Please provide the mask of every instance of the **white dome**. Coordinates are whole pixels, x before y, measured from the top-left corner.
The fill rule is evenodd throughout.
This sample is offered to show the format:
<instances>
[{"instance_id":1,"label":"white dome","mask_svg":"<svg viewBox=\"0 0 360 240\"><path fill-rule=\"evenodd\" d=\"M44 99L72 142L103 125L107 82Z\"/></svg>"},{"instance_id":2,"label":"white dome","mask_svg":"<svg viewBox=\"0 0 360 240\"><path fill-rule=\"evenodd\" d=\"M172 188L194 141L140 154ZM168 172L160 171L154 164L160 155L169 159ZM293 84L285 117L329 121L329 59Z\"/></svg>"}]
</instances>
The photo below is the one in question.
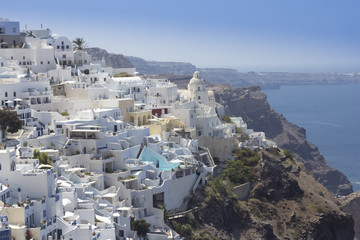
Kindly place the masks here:
<instances>
[{"instance_id":1,"label":"white dome","mask_svg":"<svg viewBox=\"0 0 360 240\"><path fill-rule=\"evenodd\" d=\"M193 77L190 81L189 83L190 85L203 83L203 82L200 77L200 73L199 71L195 71L193 75Z\"/></svg>"}]
</instances>

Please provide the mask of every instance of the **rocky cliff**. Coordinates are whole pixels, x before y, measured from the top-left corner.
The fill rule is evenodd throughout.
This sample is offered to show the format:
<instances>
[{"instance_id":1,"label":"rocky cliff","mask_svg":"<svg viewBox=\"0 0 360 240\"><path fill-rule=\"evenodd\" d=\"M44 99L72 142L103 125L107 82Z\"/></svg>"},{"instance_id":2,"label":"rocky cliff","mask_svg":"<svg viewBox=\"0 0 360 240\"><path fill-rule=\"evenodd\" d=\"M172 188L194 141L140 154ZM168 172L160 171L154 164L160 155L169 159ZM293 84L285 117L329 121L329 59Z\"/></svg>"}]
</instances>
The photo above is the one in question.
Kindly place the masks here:
<instances>
[{"instance_id":1,"label":"rocky cliff","mask_svg":"<svg viewBox=\"0 0 360 240\"><path fill-rule=\"evenodd\" d=\"M147 74L151 75L156 74L165 74L184 75L193 74L193 73L196 69L196 67L190 63L182 62L167 62L151 61L147 61L141 58L137 57L134 57L128 56L125 58L129 59L136 68L139 73L143 74Z\"/></svg>"},{"instance_id":2,"label":"rocky cliff","mask_svg":"<svg viewBox=\"0 0 360 240\"><path fill-rule=\"evenodd\" d=\"M86 52L91 55L93 60L100 60L104 59L107 66L110 66L114 68L133 68L134 66L130 61L121 54L108 53L106 50L99 48L88 48L87 47Z\"/></svg>"},{"instance_id":3,"label":"rocky cliff","mask_svg":"<svg viewBox=\"0 0 360 240\"><path fill-rule=\"evenodd\" d=\"M239 72L235 69L217 68L200 68L200 72L203 78L210 82L228 84L235 86L259 86L262 88L278 88L284 85L303 85L326 84L343 84L360 83L360 75L355 73L353 74L331 73L300 73L278 72Z\"/></svg>"},{"instance_id":4,"label":"rocky cliff","mask_svg":"<svg viewBox=\"0 0 360 240\"><path fill-rule=\"evenodd\" d=\"M205 189L199 191L189 202L189 208L196 210L180 218L170 220L169 224L179 231L187 239L265 239L269 240L276 239L353 239L354 235L353 227L354 223L352 218L340 210L339 203L328 190L316 181L312 175L307 172L301 163L281 158L269 151L260 151L261 158L256 167L256 180L251 182L251 191L246 199L238 200L231 191L234 187L227 181L217 182L217 184L210 183Z\"/></svg>"},{"instance_id":5,"label":"rocky cliff","mask_svg":"<svg viewBox=\"0 0 360 240\"><path fill-rule=\"evenodd\" d=\"M215 92L216 101L224 105L228 115L233 116L240 116L247 122L248 126L256 131L261 131L266 133L267 138L273 139L277 143L279 147L292 151L298 161L302 162L308 171L312 173L316 179L332 192L337 195L346 195L353 192L352 185L344 174L337 170L328 166L325 159L320 153L317 147L310 142L306 140L306 130L289 122L281 115L275 112L268 104L266 94L262 92L259 87L246 87L240 88L225 86L215 86L211 87Z\"/></svg>"},{"instance_id":6,"label":"rocky cliff","mask_svg":"<svg viewBox=\"0 0 360 240\"><path fill-rule=\"evenodd\" d=\"M342 205L342 210L353 217L354 221L354 226L355 236L354 240L359 240L360 238L360 214L359 216L360 208L360 191L359 191L343 197L340 199L341 207Z\"/></svg>"}]
</instances>

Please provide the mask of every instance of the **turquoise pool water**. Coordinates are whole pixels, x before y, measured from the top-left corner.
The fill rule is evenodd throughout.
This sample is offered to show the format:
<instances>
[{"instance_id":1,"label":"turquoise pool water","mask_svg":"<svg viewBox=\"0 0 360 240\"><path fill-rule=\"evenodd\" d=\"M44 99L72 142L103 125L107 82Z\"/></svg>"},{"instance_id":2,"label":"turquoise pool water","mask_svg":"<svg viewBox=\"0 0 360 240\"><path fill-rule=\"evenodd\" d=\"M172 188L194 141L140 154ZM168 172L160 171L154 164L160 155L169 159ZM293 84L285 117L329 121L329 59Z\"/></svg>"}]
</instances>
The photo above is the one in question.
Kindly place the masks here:
<instances>
[{"instance_id":1,"label":"turquoise pool water","mask_svg":"<svg viewBox=\"0 0 360 240\"><path fill-rule=\"evenodd\" d=\"M149 162L153 163L158 169L162 171L165 170L170 170L179 166L180 164L167 161L167 159L161 155L155 152L151 149L145 146L140 156L140 160L142 161Z\"/></svg>"}]
</instances>

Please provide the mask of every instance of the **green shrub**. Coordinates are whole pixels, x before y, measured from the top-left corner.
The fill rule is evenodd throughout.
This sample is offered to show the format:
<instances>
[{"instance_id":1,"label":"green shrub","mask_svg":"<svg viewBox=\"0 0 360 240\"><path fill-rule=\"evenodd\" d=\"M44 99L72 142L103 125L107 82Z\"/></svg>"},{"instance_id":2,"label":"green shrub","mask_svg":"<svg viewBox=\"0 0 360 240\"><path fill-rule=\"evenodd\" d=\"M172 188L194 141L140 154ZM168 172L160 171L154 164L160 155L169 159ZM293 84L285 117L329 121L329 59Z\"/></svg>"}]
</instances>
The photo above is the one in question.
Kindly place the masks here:
<instances>
[{"instance_id":1,"label":"green shrub","mask_svg":"<svg viewBox=\"0 0 360 240\"><path fill-rule=\"evenodd\" d=\"M232 123L232 121L229 116L228 116L224 114L223 116L222 114L221 121L227 123Z\"/></svg>"},{"instance_id":2,"label":"green shrub","mask_svg":"<svg viewBox=\"0 0 360 240\"><path fill-rule=\"evenodd\" d=\"M194 215L192 214L194 213L189 213L186 217L188 223L194 228L196 228L197 224L198 224L196 219Z\"/></svg>"},{"instance_id":3,"label":"green shrub","mask_svg":"<svg viewBox=\"0 0 360 240\"><path fill-rule=\"evenodd\" d=\"M33 153L33 158L35 159L39 159L40 166L41 165L45 164L52 165L51 157L50 159L46 153L40 153L40 150L36 149L35 149Z\"/></svg>"},{"instance_id":4,"label":"green shrub","mask_svg":"<svg viewBox=\"0 0 360 240\"><path fill-rule=\"evenodd\" d=\"M192 236L192 232L193 232L192 228L190 224L185 224L181 226L180 231L180 235L184 237L190 237Z\"/></svg>"},{"instance_id":5,"label":"green shrub","mask_svg":"<svg viewBox=\"0 0 360 240\"><path fill-rule=\"evenodd\" d=\"M207 202L211 202L209 201L213 200L220 202L222 199L222 195L223 197L225 192L226 194L226 186L222 179L219 177L218 177L210 180L208 186L206 186L205 191L205 201Z\"/></svg>"},{"instance_id":6,"label":"green shrub","mask_svg":"<svg viewBox=\"0 0 360 240\"><path fill-rule=\"evenodd\" d=\"M272 155L276 156L279 156L279 152L277 148L271 147L268 149L268 153L269 151Z\"/></svg>"},{"instance_id":7,"label":"green shrub","mask_svg":"<svg viewBox=\"0 0 360 240\"><path fill-rule=\"evenodd\" d=\"M255 166L257 165L260 158L256 152L246 148L241 149L236 149L234 152L235 160L230 160L226 161L227 168L223 171L222 176L224 178L229 179L232 183L236 184L240 184L251 181L256 179L255 170Z\"/></svg>"},{"instance_id":8,"label":"green shrub","mask_svg":"<svg viewBox=\"0 0 360 240\"><path fill-rule=\"evenodd\" d=\"M150 228L151 224L146 222L144 219L139 219L141 220L133 220L131 223L131 229L137 232L138 236L143 237L145 237L146 236L149 231L150 233Z\"/></svg>"},{"instance_id":9,"label":"green shrub","mask_svg":"<svg viewBox=\"0 0 360 240\"><path fill-rule=\"evenodd\" d=\"M291 151L289 150L283 150L283 152L286 158L286 160L288 160L292 162L295 162L295 158Z\"/></svg>"},{"instance_id":10,"label":"green shrub","mask_svg":"<svg viewBox=\"0 0 360 240\"><path fill-rule=\"evenodd\" d=\"M121 72L118 74L114 74L114 78L125 77L132 77L134 76L125 72Z\"/></svg>"}]
</instances>

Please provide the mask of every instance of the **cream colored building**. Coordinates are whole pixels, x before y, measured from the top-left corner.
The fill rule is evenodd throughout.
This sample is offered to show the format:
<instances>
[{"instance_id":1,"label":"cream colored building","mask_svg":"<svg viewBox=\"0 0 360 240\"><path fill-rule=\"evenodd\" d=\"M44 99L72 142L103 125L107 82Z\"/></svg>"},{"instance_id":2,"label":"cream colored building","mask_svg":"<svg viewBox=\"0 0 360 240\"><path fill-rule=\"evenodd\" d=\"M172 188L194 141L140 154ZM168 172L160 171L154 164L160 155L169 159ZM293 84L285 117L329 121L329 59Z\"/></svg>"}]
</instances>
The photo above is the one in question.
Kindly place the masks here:
<instances>
[{"instance_id":1,"label":"cream colored building","mask_svg":"<svg viewBox=\"0 0 360 240\"><path fill-rule=\"evenodd\" d=\"M152 111L150 110L140 110L142 111L130 112L129 111L130 123L133 123L134 126L137 126L146 125L148 120L152 118Z\"/></svg>"}]
</instances>

